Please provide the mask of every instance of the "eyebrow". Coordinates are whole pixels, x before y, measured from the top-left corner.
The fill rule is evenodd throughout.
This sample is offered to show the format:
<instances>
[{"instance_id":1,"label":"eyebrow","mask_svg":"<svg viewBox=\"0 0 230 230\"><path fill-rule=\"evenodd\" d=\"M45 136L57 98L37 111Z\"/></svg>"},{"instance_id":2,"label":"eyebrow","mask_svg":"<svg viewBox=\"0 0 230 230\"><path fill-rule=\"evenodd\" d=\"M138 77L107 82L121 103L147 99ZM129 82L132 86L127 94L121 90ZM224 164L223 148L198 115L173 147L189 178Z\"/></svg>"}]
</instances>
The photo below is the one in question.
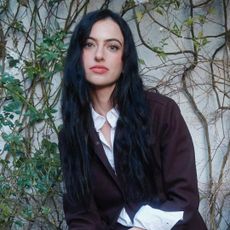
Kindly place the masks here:
<instances>
[{"instance_id":1,"label":"eyebrow","mask_svg":"<svg viewBox=\"0 0 230 230\"><path fill-rule=\"evenodd\" d=\"M118 39L114 38L110 38L105 40L107 42L115 41L117 42L122 46L123 46L122 42ZM97 39L92 37L88 37L87 39L91 39L95 41L97 41Z\"/></svg>"}]
</instances>

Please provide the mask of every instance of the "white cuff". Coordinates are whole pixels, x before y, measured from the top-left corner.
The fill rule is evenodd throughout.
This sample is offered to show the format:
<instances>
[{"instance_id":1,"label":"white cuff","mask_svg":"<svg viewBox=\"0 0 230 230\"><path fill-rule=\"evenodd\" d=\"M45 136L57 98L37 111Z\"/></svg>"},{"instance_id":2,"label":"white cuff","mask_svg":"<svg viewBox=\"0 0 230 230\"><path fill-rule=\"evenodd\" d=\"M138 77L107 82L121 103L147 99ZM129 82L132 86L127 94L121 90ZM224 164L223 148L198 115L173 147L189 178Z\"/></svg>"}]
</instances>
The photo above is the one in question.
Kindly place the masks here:
<instances>
[{"instance_id":1,"label":"white cuff","mask_svg":"<svg viewBox=\"0 0 230 230\"><path fill-rule=\"evenodd\" d=\"M121 211L118 219L117 222L124 226L131 227L133 227L133 224L130 218L125 209L124 207Z\"/></svg>"},{"instance_id":2,"label":"white cuff","mask_svg":"<svg viewBox=\"0 0 230 230\"><path fill-rule=\"evenodd\" d=\"M137 227L142 228L148 230L170 230L179 220L183 219L183 211L174 211L168 212L153 208L148 205L144 205L139 209L134 218L133 224L132 222L125 209L125 208L122 209L118 219L117 222L123 225L123 226L132 227Z\"/></svg>"},{"instance_id":3,"label":"white cuff","mask_svg":"<svg viewBox=\"0 0 230 230\"><path fill-rule=\"evenodd\" d=\"M134 221L133 226L139 227L142 228L149 230L170 230L179 220L183 219L183 211L176 211L168 212L153 208L148 205L143 205L136 214L134 218Z\"/></svg>"}]
</instances>

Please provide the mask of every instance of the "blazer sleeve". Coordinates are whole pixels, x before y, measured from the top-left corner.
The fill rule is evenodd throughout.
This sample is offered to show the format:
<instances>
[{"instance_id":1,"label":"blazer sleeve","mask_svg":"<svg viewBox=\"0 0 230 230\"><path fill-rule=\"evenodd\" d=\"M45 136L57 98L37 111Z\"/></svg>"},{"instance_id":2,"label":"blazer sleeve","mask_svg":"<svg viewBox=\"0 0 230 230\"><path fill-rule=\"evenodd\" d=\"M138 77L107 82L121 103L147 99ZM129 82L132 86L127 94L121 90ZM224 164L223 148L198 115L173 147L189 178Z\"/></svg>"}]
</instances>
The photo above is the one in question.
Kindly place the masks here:
<instances>
[{"instance_id":1,"label":"blazer sleeve","mask_svg":"<svg viewBox=\"0 0 230 230\"><path fill-rule=\"evenodd\" d=\"M100 219L95 202L91 199L89 208L87 209L81 204L76 202L72 202L68 199L68 195L64 193L63 198L63 205L65 216L66 222L70 230L74 230L74 229L78 230L83 230L87 229L92 230L105 230L106 226Z\"/></svg>"},{"instance_id":2,"label":"blazer sleeve","mask_svg":"<svg viewBox=\"0 0 230 230\"><path fill-rule=\"evenodd\" d=\"M199 202L199 195L198 191L194 149L191 136L177 104L172 100L170 98L164 107L162 117L161 115L160 140L160 148L162 163L162 168L163 188L166 194L166 200L162 204L160 208L161 210L170 211L184 211L183 222L180 222L176 225L185 224L193 218L193 216L197 215Z\"/></svg>"},{"instance_id":3,"label":"blazer sleeve","mask_svg":"<svg viewBox=\"0 0 230 230\"><path fill-rule=\"evenodd\" d=\"M89 207L87 208L84 206L82 202L78 201L73 202L68 198L68 194L64 192L63 197L63 206L65 217L66 222L69 228L69 230L123 230L128 229L123 226L117 223L114 223L116 224L110 226L105 223L100 217L96 203L92 195L89 202ZM64 162L64 158L68 156L65 155L67 154L65 146L65 138L63 133L62 130L59 134L58 139L59 137L59 144L58 142L59 147L61 163L62 165Z\"/></svg>"}]
</instances>

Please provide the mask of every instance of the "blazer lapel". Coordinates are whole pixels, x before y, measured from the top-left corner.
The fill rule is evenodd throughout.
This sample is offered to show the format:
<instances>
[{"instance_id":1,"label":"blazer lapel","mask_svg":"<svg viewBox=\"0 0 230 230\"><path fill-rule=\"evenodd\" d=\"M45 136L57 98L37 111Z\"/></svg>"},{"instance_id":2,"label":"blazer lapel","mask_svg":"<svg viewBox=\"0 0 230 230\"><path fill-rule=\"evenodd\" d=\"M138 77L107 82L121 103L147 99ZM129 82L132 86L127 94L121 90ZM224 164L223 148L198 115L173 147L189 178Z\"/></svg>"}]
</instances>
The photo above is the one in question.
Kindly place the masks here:
<instances>
[{"instance_id":1,"label":"blazer lapel","mask_svg":"<svg viewBox=\"0 0 230 230\"><path fill-rule=\"evenodd\" d=\"M90 130L90 137L94 146L93 147L95 153L102 163L107 170L110 175L121 191L121 185L120 185L117 177L106 156L102 145L97 132L96 131L94 127L91 127Z\"/></svg>"}]
</instances>

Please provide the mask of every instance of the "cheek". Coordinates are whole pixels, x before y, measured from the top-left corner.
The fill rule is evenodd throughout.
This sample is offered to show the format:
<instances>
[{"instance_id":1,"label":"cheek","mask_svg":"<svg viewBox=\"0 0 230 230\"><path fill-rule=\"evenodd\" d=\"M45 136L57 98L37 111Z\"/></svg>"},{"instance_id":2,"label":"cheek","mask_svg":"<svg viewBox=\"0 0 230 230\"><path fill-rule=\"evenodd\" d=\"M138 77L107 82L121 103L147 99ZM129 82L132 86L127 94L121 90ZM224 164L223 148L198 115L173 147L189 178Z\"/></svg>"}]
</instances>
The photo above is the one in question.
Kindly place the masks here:
<instances>
[{"instance_id":1,"label":"cheek","mask_svg":"<svg viewBox=\"0 0 230 230\"><path fill-rule=\"evenodd\" d=\"M85 64L87 59L86 54L84 51L82 54L82 60L84 66Z\"/></svg>"},{"instance_id":2,"label":"cheek","mask_svg":"<svg viewBox=\"0 0 230 230\"><path fill-rule=\"evenodd\" d=\"M122 59L120 59L118 65L120 70L122 71L123 69L123 63Z\"/></svg>"},{"instance_id":3,"label":"cheek","mask_svg":"<svg viewBox=\"0 0 230 230\"><path fill-rule=\"evenodd\" d=\"M87 66L87 65L91 59L90 58L91 56L89 52L85 51L83 51L82 56L82 60L84 65Z\"/></svg>"},{"instance_id":4,"label":"cheek","mask_svg":"<svg viewBox=\"0 0 230 230\"><path fill-rule=\"evenodd\" d=\"M83 60L83 66L85 74L88 75L89 71L90 64L88 60L86 59L88 58L84 59Z\"/></svg>"},{"instance_id":5,"label":"cheek","mask_svg":"<svg viewBox=\"0 0 230 230\"><path fill-rule=\"evenodd\" d=\"M113 63L115 67L119 69L124 67L123 66L122 56L120 55L115 58L114 59L112 63Z\"/></svg>"}]
</instances>

